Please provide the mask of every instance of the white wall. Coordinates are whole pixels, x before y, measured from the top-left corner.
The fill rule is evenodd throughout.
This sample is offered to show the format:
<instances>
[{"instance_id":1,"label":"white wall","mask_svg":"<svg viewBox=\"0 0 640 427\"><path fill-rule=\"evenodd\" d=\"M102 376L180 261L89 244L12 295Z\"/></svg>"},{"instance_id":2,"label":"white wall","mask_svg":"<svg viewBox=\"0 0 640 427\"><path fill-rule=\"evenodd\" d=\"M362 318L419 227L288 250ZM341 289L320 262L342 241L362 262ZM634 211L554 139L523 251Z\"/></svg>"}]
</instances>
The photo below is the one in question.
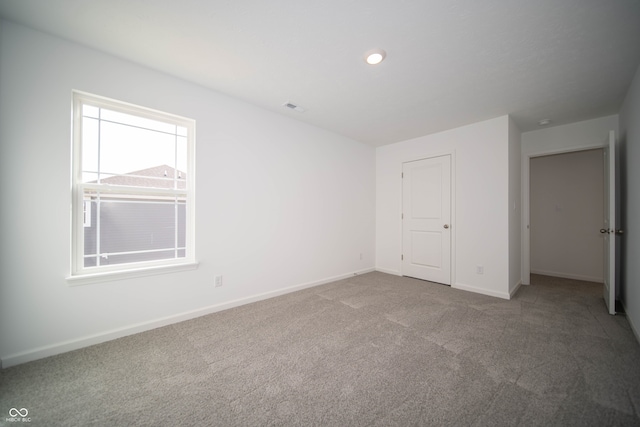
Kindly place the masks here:
<instances>
[{"instance_id":1,"label":"white wall","mask_svg":"<svg viewBox=\"0 0 640 427\"><path fill-rule=\"evenodd\" d=\"M639 68L624 101L620 114L620 128L622 207L622 220L621 225L625 232L621 239L623 252L621 287L621 299L625 309L627 318L633 327L636 336L640 341L640 261L640 189L640 137L640 68Z\"/></svg>"},{"instance_id":2,"label":"white wall","mask_svg":"<svg viewBox=\"0 0 640 427\"><path fill-rule=\"evenodd\" d=\"M604 158L602 149L594 149L532 158L530 162L530 201L531 273L598 282L603 283L604 251L603 235L599 231L604 225Z\"/></svg>"},{"instance_id":3,"label":"white wall","mask_svg":"<svg viewBox=\"0 0 640 427\"><path fill-rule=\"evenodd\" d=\"M508 148L509 152L509 200L508 204L509 218L509 292L512 297L522 283L522 257L521 248L522 244L521 235L521 207L522 203L521 180L521 133L511 117L509 119L508 125L509 135L509 144Z\"/></svg>"},{"instance_id":4,"label":"white wall","mask_svg":"<svg viewBox=\"0 0 640 427\"><path fill-rule=\"evenodd\" d=\"M374 268L375 202L375 149L366 145L247 104L206 89L99 52L2 21L0 43L0 181L2 204L0 223L0 357L7 366L109 339L286 291L292 287L311 285ZM196 256L200 263L198 270L81 286L69 286L66 281L70 263L70 125L72 88L193 118L197 121L196 212ZM224 286L213 289L213 276L223 274Z\"/></svg>"},{"instance_id":5,"label":"white wall","mask_svg":"<svg viewBox=\"0 0 640 427\"><path fill-rule=\"evenodd\" d=\"M529 197L530 181L529 164L530 158L537 156L582 150L603 147L610 130L618 131L618 115L604 117L565 125L546 128L522 133L522 225L523 229L522 236L522 254L523 262L522 275L524 284L530 284L530 236L528 227L529 223Z\"/></svg>"},{"instance_id":6,"label":"white wall","mask_svg":"<svg viewBox=\"0 0 640 427\"><path fill-rule=\"evenodd\" d=\"M452 287L509 299L509 202L509 116L505 116L443 132L376 148L376 269L393 274L401 275L401 184L402 163L408 161L449 153L453 155L452 173L453 177L452 255ZM484 275L475 274L478 265L484 266ZM515 190L513 198L519 197Z\"/></svg>"}]
</instances>

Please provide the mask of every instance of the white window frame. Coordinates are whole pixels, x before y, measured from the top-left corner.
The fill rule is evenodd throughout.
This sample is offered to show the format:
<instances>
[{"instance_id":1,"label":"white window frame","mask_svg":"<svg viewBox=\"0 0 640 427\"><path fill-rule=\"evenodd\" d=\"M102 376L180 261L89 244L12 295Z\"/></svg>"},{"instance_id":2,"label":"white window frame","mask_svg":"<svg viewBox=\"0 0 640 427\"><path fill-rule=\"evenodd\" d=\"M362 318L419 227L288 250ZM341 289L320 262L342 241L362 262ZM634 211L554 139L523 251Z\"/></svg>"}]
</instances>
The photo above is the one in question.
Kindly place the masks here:
<instances>
[{"instance_id":1,"label":"white window frame","mask_svg":"<svg viewBox=\"0 0 640 427\"><path fill-rule=\"evenodd\" d=\"M91 219L92 213L91 205L90 201L86 200L83 200L83 226L86 227L91 227L92 223Z\"/></svg>"},{"instance_id":2,"label":"white window frame","mask_svg":"<svg viewBox=\"0 0 640 427\"><path fill-rule=\"evenodd\" d=\"M72 175L71 262L70 275L66 278L69 284L84 284L136 277L169 272L196 269L198 264L195 258L195 217L194 213L195 201L195 121L191 119L75 90L73 94L72 125ZM83 122L82 111L85 104L185 127L187 131L187 152L186 189L147 188L82 182L82 128ZM119 194L150 195L159 196L178 195L186 197L186 214L185 257L160 260L88 267L84 267L84 229L86 225L83 192L90 189L97 190L103 193L113 191Z\"/></svg>"}]
</instances>

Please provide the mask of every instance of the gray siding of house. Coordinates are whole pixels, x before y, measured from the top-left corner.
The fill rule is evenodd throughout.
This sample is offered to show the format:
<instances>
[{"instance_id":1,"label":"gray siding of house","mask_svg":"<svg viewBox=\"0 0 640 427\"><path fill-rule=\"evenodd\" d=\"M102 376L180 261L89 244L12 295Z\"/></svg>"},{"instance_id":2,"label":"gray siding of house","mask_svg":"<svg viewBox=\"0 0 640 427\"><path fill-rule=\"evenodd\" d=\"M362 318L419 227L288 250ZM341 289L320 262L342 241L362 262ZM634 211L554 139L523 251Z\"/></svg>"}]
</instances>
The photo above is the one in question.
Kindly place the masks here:
<instances>
[{"instance_id":1,"label":"gray siding of house","mask_svg":"<svg viewBox=\"0 0 640 427\"><path fill-rule=\"evenodd\" d=\"M168 202L160 203L139 203L127 201L101 201L100 216L100 249L102 254L167 249L167 251L133 254L101 256L100 265L107 265L175 258L175 254L176 205ZM91 227L84 227L85 237L85 255L96 255L98 209L96 201L91 201ZM186 243L186 208L183 202L177 205L178 247L184 247ZM87 257L85 261L85 267L96 266L95 257ZM185 257L185 250L178 250L178 257Z\"/></svg>"}]
</instances>

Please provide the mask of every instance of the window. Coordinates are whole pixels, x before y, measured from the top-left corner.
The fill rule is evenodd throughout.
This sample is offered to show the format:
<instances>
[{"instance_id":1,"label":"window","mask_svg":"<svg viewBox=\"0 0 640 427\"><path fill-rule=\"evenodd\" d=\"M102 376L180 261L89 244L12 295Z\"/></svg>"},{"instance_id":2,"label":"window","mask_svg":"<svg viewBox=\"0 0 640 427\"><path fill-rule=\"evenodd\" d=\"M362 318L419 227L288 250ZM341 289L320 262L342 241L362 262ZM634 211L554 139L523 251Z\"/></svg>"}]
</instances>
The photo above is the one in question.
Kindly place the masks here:
<instances>
[{"instance_id":1,"label":"window","mask_svg":"<svg viewBox=\"0 0 640 427\"><path fill-rule=\"evenodd\" d=\"M194 265L194 142L195 124L193 120L79 92L73 92L73 233L71 279L82 277L112 277L114 273L156 271L165 267Z\"/></svg>"}]
</instances>

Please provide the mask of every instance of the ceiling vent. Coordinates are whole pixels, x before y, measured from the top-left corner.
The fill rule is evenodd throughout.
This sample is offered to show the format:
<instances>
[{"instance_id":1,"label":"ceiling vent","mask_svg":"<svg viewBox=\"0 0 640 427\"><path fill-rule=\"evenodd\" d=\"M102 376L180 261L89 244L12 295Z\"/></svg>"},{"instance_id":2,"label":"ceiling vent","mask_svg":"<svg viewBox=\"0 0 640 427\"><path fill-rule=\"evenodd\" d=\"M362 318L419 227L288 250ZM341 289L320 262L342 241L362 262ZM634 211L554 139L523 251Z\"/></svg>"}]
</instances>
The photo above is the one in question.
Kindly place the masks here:
<instances>
[{"instance_id":1,"label":"ceiling vent","mask_svg":"<svg viewBox=\"0 0 640 427\"><path fill-rule=\"evenodd\" d=\"M285 107L301 113L305 111L305 109L301 107L291 103L288 102L282 105Z\"/></svg>"}]
</instances>

